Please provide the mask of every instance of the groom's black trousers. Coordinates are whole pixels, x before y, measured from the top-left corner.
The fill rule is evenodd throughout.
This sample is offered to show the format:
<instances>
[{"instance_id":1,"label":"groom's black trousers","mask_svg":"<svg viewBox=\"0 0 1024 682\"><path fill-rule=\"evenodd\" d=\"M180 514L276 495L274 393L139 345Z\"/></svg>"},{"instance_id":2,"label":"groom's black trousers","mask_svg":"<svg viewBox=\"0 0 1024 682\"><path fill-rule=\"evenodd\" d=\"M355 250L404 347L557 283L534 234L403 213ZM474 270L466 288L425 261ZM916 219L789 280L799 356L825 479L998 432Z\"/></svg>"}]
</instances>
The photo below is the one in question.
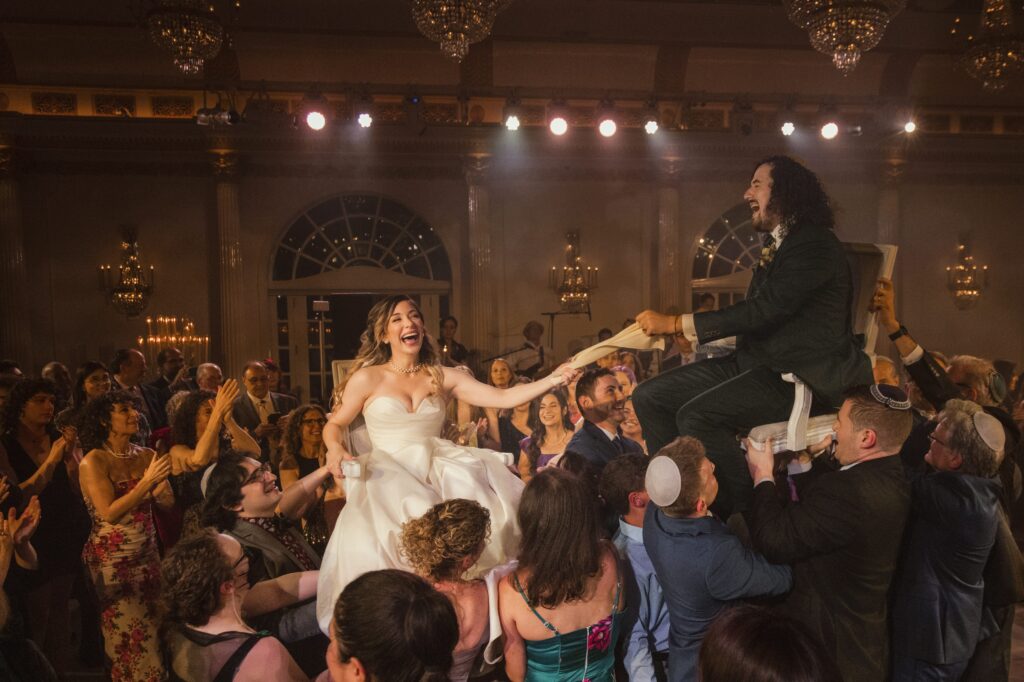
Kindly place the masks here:
<instances>
[{"instance_id":1,"label":"groom's black trousers","mask_svg":"<svg viewBox=\"0 0 1024 682\"><path fill-rule=\"evenodd\" d=\"M719 494L711 509L723 520L734 512L744 511L752 493L752 481L737 437L760 425L788 420L794 398L794 385L783 380L780 373L762 365L741 369L735 353L725 357L708 359L674 369L641 383L632 396L634 406L651 456L678 436L693 436L704 445L708 457L716 467L715 474L719 483Z\"/></svg>"}]
</instances>

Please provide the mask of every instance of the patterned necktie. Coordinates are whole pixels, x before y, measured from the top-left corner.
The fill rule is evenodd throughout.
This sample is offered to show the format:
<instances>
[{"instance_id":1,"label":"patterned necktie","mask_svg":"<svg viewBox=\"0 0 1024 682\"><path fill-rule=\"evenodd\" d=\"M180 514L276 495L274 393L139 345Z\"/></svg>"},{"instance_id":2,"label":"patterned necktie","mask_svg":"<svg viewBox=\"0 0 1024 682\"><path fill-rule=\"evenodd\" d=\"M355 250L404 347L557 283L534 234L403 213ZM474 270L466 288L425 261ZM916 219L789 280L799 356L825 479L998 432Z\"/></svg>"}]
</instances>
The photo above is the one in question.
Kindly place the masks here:
<instances>
[{"instance_id":1,"label":"patterned necktie","mask_svg":"<svg viewBox=\"0 0 1024 682\"><path fill-rule=\"evenodd\" d=\"M267 399L261 399L258 403L258 409L259 417L261 424L266 424L269 412L267 406Z\"/></svg>"},{"instance_id":2,"label":"patterned necktie","mask_svg":"<svg viewBox=\"0 0 1024 682\"><path fill-rule=\"evenodd\" d=\"M766 233L763 238L763 243L759 263L759 267L763 268L767 266L773 259L777 249L777 243L774 237L771 233Z\"/></svg>"}]
</instances>

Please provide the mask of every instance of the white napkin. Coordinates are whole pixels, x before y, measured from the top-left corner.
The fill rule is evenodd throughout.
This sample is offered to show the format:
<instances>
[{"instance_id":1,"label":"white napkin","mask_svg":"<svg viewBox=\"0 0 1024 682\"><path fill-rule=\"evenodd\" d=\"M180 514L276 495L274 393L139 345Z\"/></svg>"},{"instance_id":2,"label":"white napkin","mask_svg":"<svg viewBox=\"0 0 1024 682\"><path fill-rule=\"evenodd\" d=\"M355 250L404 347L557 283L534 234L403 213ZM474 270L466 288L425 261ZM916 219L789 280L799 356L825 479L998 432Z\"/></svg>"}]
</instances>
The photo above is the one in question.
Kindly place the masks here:
<instances>
[{"instance_id":1,"label":"white napkin","mask_svg":"<svg viewBox=\"0 0 1024 682\"><path fill-rule=\"evenodd\" d=\"M600 342L581 351L575 355L571 361L571 366L575 369L580 369L590 364L616 350L624 348L643 350L650 350L654 349L665 350L665 340L662 336L649 337L641 330L638 324L634 323L611 338Z\"/></svg>"}]
</instances>

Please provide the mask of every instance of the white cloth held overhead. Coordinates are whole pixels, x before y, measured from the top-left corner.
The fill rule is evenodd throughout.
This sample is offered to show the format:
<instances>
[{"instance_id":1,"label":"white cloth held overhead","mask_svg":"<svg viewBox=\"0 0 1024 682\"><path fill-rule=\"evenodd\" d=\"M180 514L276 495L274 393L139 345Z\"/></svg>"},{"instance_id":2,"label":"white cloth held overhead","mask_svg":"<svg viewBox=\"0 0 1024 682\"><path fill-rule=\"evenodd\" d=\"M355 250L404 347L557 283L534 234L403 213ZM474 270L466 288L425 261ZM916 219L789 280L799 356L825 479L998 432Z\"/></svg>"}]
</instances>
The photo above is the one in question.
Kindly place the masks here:
<instances>
[{"instance_id":1,"label":"white cloth held overhead","mask_svg":"<svg viewBox=\"0 0 1024 682\"><path fill-rule=\"evenodd\" d=\"M663 337L649 337L641 330L638 324L634 323L616 335L604 341L599 342L577 353L571 360L571 366L575 369L580 369L590 364L616 350L626 348L640 350L650 350L654 349L665 350L665 341Z\"/></svg>"}]
</instances>

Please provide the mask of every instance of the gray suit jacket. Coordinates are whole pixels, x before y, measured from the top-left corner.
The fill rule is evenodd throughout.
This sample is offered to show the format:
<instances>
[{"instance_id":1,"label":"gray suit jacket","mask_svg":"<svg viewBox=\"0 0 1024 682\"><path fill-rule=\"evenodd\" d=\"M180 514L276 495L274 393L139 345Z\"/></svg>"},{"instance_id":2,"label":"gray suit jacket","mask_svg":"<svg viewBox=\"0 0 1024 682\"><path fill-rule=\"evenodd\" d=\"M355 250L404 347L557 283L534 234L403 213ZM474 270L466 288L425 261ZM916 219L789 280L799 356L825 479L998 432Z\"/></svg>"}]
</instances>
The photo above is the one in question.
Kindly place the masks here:
<instances>
[{"instance_id":1,"label":"gray suit jacket","mask_svg":"<svg viewBox=\"0 0 1024 682\"><path fill-rule=\"evenodd\" d=\"M295 560L287 548L272 534L261 527L239 518L227 533L239 541L250 558L249 583L254 584L261 581L304 570ZM320 557L305 540L298 528L290 528L286 532L293 536L306 555L320 568Z\"/></svg>"},{"instance_id":2,"label":"gray suit jacket","mask_svg":"<svg viewBox=\"0 0 1024 682\"><path fill-rule=\"evenodd\" d=\"M233 416L237 424L248 431L255 437L254 431L261 423L255 406L250 399L247 393L243 392L236 400L233 407ZM271 392L269 396L273 407L271 411L286 415L298 406L296 399L289 395ZM267 438L257 438L261 449L261 461L270 461L270 445Z\"/></svg>"}]
</instances>

